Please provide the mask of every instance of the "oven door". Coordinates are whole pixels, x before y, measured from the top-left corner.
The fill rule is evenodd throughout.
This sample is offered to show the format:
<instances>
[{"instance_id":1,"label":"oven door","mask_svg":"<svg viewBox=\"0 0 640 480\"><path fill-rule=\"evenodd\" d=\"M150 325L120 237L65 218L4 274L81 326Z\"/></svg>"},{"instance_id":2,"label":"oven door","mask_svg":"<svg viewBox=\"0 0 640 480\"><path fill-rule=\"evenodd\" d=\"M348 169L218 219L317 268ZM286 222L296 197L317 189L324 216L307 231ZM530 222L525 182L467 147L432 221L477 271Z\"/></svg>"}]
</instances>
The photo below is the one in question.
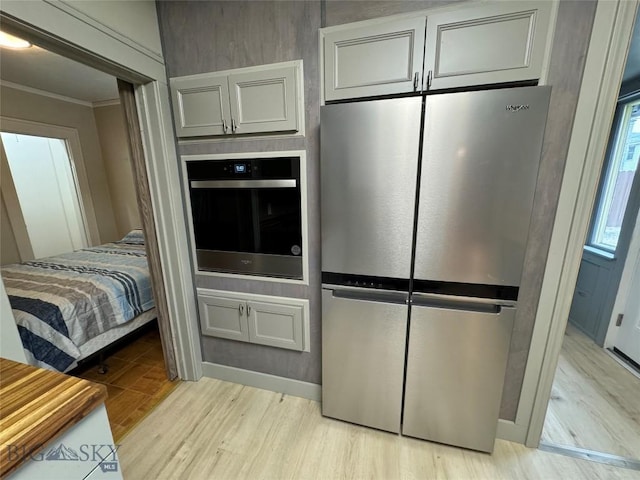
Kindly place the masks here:
<instances>
[{"instance_id":1,"label":"oven door","mask_svg":"<svg viewBox=\"0 0 640 480\"><path fill-rule=\"evenodd\" d=\"M293 278L302 278L301 198L298 179L281 179L194 180L190 182L191 205L198 266L199 270L207 270L254 274Z\"/></svg>"}]
</instances>

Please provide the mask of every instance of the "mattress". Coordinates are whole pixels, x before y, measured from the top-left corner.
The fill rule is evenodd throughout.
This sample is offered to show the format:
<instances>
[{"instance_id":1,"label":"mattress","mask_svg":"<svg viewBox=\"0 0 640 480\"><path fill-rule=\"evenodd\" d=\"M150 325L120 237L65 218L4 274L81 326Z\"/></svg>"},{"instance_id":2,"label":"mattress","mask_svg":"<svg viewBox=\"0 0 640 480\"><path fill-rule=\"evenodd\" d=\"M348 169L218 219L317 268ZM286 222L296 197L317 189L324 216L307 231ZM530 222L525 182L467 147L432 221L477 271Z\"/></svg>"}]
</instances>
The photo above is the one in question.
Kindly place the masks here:
<instances>
[{"instance_id":1,"label":"mattress","mask_svg":"<svg viewBox=\"0 0 640 480\"><path fill-rule=\"evenodd\" d=\"M64 372L72 368L83 355L81 348L91 340L115 328L123 325L154 307L151 282L141 233L137 235L129 234L121 241L88 248L69 253L2 267L2 276L22 342L28 356L35 365Z\"/></svg>"}]
</instances>

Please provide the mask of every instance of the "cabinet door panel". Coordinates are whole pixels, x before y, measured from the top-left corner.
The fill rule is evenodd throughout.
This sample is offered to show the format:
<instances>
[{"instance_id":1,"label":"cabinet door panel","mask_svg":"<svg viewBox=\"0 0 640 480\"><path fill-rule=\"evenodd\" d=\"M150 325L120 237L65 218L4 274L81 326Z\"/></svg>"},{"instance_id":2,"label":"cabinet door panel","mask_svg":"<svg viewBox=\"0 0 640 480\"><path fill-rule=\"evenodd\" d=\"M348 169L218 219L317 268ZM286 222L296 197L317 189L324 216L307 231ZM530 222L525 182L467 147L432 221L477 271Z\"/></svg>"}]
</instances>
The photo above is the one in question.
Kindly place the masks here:
<instances>
[{"instance_id":1,"label":"cabinet door panel","mask_svg":"<svg viewBox=\"0 0 640 480\"><path fill-rule=\"evenodd\" d=\"M174 120L176 128L176 132L179 137L217 135L227 133L230 125L229 104L229 94L227 76L211 74L188 77L174 78L170 80L172 97L174 109Z\"/></svg>"},{"instance_id":2,"label":"cabinet door panel","mask_svg":"<svg viewBox=\"0 0 640 480\"><path fill-rule=\"evenodd\" d=\"M231 113L234 129L233 133L238 134L277 131L295 131L299 130L296 106L297 102L296 77L298 73L294 66L229 75L229 80Z\"/></svg>"},{"instance_id":3,"label":"cabinet door panel","mask_svg":"<svg viewBox=\"0 0 640 480\"><path fill-rule=\"evenodd\" d=\"M324 39L324 51L325 99L329 101L341 99L409 92L420 89L424 43L424 35L425 21L424 17L389 22L372 26L336 31L327 33ZM413 83L417 73L417 82Z\"/></svg>"},{"instance_id":4,"label":"cabinet door panel","mask_svg":"<svg viewBox=\"0 0 640 480\"><path fill-rule=\"evenodd\" d=\"M433 71L431 89L449 88L464 86L538 79L541 73L550 7L550 2L501 2L497 4L431 15L427 19L425 70Z\"/></svg>"},{"instance_id":5,"label":"cabinet door panel","mask_svg":"<svg viewBox=\"0 0 640 480\"><path fill-rule=\"evenodd\" d=\"M256 302L247 302L248 322L249 342L296 350L303 351L303 306L298 306Z\"/></svg>"},{"instance_id":6,"label":"cabinet door panel","mask_svg":"<svg viewBox=\"0 0 640 480\"><path fill-rule=\"evenodd\" d=\"M212 336L237 340L249 341L249 337L247 325L246 307L246 303L241 300L227 298L207 296L199 296L198 300L200 312L200 316L201 330L203 335Z\"/></svg>"}]
</instances>

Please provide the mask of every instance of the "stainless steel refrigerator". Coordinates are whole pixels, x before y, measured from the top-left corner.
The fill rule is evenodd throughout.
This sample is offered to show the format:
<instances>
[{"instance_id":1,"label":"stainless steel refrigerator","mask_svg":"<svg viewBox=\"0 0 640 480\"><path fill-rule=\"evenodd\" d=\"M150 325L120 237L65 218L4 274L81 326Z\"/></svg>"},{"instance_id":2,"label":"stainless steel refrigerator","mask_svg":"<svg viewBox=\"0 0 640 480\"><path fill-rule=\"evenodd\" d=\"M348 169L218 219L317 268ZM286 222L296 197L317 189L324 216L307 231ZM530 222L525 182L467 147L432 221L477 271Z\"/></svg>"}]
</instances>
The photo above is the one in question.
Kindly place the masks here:
<instances>
[{"instance_id":1,"label":"stainless steel refrigerator","mask_svg":"<svg viewBox=\"0 0 640 480\"><path fill-rule=\"evenodd\" d=\"M550 92L550 87L524 87L367 101L321 107L321 131L323 415L420 438L489 452L493 449L505 371L527 239Z\"/></svg>"}]
</instances>

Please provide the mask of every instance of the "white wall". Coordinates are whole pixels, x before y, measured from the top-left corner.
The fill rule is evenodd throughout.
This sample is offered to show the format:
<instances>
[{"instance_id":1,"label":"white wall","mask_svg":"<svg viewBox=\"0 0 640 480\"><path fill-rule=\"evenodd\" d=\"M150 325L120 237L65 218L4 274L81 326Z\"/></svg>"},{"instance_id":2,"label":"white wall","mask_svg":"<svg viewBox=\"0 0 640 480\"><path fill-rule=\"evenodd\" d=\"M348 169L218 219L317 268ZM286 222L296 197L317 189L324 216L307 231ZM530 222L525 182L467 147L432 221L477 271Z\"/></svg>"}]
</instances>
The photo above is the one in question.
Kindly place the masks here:
<instances>
[{"instance_id":1,"label":"white wall","mask_svg":"<svg viewBox=\"0 0 640 480\"><path fill-rule=\"evenodd\" d=\"M155 0L68 0L61 2L81 12L91 18L115 30L122 35L143 46L162 58L162 50L156 10Z\"/></svg>"}]
</instances>

